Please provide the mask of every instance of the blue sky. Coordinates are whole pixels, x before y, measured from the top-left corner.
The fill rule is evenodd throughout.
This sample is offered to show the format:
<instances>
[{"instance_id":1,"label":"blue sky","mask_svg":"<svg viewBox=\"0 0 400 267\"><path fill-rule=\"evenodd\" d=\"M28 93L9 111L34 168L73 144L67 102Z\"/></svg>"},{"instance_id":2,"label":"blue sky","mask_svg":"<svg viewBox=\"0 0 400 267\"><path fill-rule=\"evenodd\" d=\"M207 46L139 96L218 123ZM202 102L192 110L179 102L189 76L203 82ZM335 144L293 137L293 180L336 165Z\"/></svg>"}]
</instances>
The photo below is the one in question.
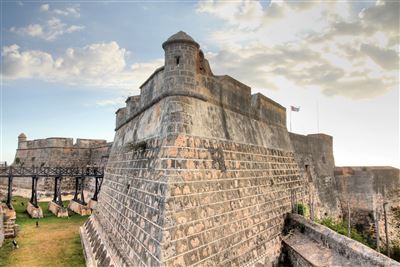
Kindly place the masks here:
<instances>
[{"instance_id":1,"label":"blue sky","mask_svg":"<svg viewBox=\"0 0 400 267\"><path fill-rule=\"evenodd\" d=\"M151 1L101 2L57 1L53 2L1 1L1 76L2 80L1 93L2 128L0 159L12 162L17 144L17 135L23 132L31 139L59 136L79 138L100 138L112 141L114 134L115 110L123 105L127 96L137 94L139 85L158 67L163 64L162 42L179 30L185 31L199 42L215 73L231 75L252 87L253 93L261 92L287 107L291 105L300 106L300 112L292 114L292 131L303 134L317 132L317 105L319 113L319 131L333 135L336 165L386 165L399 166L399 91L398 87L399 39L399 7L397 2L311 1L239 1L191 1L169 2Z\"/></svg>"}]
</instances>

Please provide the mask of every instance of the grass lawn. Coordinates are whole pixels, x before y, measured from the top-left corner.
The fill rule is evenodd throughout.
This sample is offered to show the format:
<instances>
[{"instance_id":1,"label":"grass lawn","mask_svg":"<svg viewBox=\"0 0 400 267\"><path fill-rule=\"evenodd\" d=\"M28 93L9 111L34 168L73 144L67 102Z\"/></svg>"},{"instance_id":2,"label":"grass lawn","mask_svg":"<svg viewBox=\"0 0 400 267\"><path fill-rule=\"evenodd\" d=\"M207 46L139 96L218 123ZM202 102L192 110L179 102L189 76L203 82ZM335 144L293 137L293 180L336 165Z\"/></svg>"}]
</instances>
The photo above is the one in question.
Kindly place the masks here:
<instances>
[{"instance_id":1,"label":"grass lawn","mask_svg":"<svg viewBox=\"0 0 400 267\"><path fill-rule=\"evenodd\" d=\"M84 258L80 241L79 231L79 227L87 220L88 216L81 216L70 211L70 218L58 218L51 213L47 208L48 202L40 202L39 204L43 210L44 218L40 219L31 219L25 210L27 205L28 199L17 197L13 197L13 205L17 213L16 223L20 225L20 232L16 239L20 249L13 249L12 240L7 240L0 249L0 266L31 267L41 266L44 267L52 266L56 267L61 266L85 266ZM39 221L39 227L36 227L36 221ZM67 206L67 202L64 202L64 206Z\"/></svg>"}]
</instances>

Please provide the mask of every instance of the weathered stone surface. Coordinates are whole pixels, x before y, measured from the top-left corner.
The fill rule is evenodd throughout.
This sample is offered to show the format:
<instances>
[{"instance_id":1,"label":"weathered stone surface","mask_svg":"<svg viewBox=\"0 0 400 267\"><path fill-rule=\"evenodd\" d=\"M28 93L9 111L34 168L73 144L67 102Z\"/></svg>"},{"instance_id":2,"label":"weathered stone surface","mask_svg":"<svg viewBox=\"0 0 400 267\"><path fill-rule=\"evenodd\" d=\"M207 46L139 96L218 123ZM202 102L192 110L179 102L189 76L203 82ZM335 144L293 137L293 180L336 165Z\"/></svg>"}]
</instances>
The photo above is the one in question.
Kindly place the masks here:
<instances>
[{"instance_id":1,"label":"weathered stone surface","mask_svg":"<svg viewBox=\"0 0 400 267\"><path fill-rule=\"evenodd\" d=\"M69 203L68 208L69 209L76 213L82 215L80 216L84 216L91 215L92 211L91 208L86 205L82 205L82 204L77 202L73 200L72 199Z\"/></svg>"},{"instance_id":2,"label":"weathered stone surface","mask_svg":"<svg viewBox=\"0 0 400 267\"><path fill-rule=\"evenodd\" d=\"M290 137L295 151L295 157L304 178L308 182L307 187L310 199L306 202L309 206L313 205L314 207L315 218L319 219L321 218L328 217L338 219L342 217L342 208L339 200L339 196L336 179L334 173L335 164L333 154L333 142L332 137L324 134L311 134L306 136L298 134L290 133Z\"/></svg>"},{"instance_id":3,"label":"weathered stone surface","mask_svg":"<svg viewBox=\"0 0 400 267\"><path fill-rule=\"evenodd\" d=\"M43 218L43 212L40 206L36 207L32 204L29 202L28 202L26 211L30 216L32 218Z\"/></svg>"},{"instance_id":4,"label":"weathered stone surface","mask_svg":"<svg viewBox=\"0 0 400 267\"><path fill-rule=\"evenodd\" d=\"M16 217L16 213L14 209L9 209L5 204L1 203L0 204L0 205L3 211L3 217L4 237L7 238L11 238L16 236L17 235L17 231L16 231L18 227L17 226L15 223Z\"/></svg>"},{"instance_id":5,"label":"weathered stone surface","mask_svg":"<svg viewBox=\"0 0 400 267\"><path fill-rule=\"evenodd\" d=\"M344 217L347 218L347 204L350 208L351 220L352 225L361 231L370 235L370 238L376 240L375 235L376 235L375 218L378 217L380 237L382 247L386 244L384 225L383 204L387 202L388 231L390 239L390 245L400 245L400 220L395 215L395 211L400 209L400 170L392 167L335 167L335 174L338 185L339 195L343 208Z\"/></svg>"},{"instance_id":6,"label":"weathered stone surface","mask_svg":"<svg viewBox=\"0 0 400 267\"><path fill-rule=\"evenodd\" d=\"M56 203L55 203L52 201L51 200L48 204L48 208L52 213L58 217L68 217L68 209L64 207L62 207Z\"/></svg>"},{"instance_id":7,"label":"weathered stone surface","mask_svg":"<svg viewBox=\"0 0 400 267\"><path fill-rule=\"evenodd\" d=\"M282 106L259 94L252 97L250 88L228 76L214 76L195 43L191 41L180 42L175 40L164 44L165 54L165 66L157 70L141 87L141 95L127 102L127 107L117 112L116 132L96 210L83 230L91 242L88 250L98 265L112 259L117 266L181 266L196 265L200 266L231 265L235 266L276 261L280 253L280 239L285 214L291 210L291 195L293 191L299 202L304 198L304 181L299 171L285 123L286 113Z\"/></svg>"},{"instance_id":8,"label":"weathered stone surface","mask_svg":"<svg viewBox=\"0 0 400 267\"><path fill-rule=\"evenodd\" d=\"M98 202L92 199L90 199L87 205L90 209L94 210L96 207L97 203Z\"/></svg>"},{"instance_id":9,"label":"weathered stone surface","mask_svg":"<svg viewBox=\"0 0 400 267\"><path fill-rule=\"evenodd\" d=\"M294 214L290 214L286 227L290 234L283 240L285 250L289 253L289 257L293 266L389 266L393 267L400 266L400 263L393 260L356 241L339 234L326 227L310 221L299 215Z\"/></svg>"}]
</instances>

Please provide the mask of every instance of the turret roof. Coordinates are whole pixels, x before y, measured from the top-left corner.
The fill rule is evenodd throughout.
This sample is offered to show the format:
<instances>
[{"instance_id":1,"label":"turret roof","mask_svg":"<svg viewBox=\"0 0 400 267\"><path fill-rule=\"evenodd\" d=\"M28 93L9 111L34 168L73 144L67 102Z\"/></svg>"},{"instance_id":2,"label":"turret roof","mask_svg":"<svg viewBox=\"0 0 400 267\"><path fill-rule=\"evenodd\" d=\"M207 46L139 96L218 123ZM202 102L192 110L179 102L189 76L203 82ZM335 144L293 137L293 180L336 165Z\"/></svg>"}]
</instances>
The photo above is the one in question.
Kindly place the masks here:
<instances>
[{"instance_id":1,"label":"turret roof","mask_svg":"<svg viewBox=\"0 0 400 267\"><path fill-rule=\"evenodd\" d=\"M199 44L195 41L194 40L191 36L186 33L182 31L180 31L170 37L163 43L162 47L165 48L165 45L170 43L179 42L189 42L195 44L198 48L199 46Z\"/></svg>"}]
</instances>

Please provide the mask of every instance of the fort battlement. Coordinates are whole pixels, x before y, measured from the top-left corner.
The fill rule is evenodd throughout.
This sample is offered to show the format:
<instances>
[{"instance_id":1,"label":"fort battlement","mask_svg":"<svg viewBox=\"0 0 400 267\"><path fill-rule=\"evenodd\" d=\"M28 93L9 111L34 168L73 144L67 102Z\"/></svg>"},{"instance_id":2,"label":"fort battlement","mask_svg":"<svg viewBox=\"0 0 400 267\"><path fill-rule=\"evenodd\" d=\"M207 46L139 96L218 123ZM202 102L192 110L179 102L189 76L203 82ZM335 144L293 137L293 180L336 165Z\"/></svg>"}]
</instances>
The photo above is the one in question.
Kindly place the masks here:
<instances>
[{"instance_id":1,"label":"fort battlement","mask_svg":"<svg viewBox=\"0 0 400 267\"><path fill-rule=\"evenodd\" d=\"M213 104L227 110L232 111L253 119L272 124L286 128L286 110L284 107L260 93L252 95L250 87L227 75L215 76L212 72L207 60L196 42L184 39L186 37L177 37L177 39L165 42L163 46L165 53L165 66L159 68L140 86L140 95L129 97L126 101L126 107L117 110L116 123L116 130L141 114L155 104L165 98L177 96L189 97ZM178 38L182 38L183 42L178 42Z\"/></svg>"},{"instance_id":2,"label":"fort battlement","mask_svg":"<svg viewBox=\"0 0 400 267\"><path fill-rule=\"evenodd\" d=\"M106 140L94 139L84 139L78 138L75 143L73 138L54 137L50 137L50 138L30 140L26 140L26 138L18 141L18 149L34 149L57 148L63 148L84 149L91 148L96 146L108 144Z\"/></svg>"}]
</instances>

